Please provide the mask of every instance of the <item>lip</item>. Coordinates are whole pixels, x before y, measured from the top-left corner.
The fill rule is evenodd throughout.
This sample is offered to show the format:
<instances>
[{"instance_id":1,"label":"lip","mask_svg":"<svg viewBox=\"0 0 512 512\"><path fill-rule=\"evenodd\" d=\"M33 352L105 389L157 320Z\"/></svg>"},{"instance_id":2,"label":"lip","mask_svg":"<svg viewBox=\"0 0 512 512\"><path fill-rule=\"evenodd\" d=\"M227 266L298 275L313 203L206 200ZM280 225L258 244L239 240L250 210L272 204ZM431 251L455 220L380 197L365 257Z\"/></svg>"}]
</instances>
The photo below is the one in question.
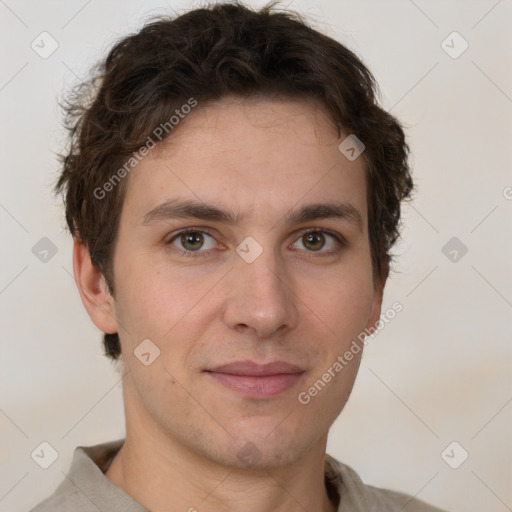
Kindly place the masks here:
<instances>
[{"instance_id":1,"label":"lip","mask_svg":"<svg viewBox=\"0 0 512 512\"><path fill-rule=\"evenodd\" d=\"M261 365L251 361L238 361L216 367L205 371L207 374L226 387L239 393L248 398L269 398L277 395L295 386L302 377L305 372L298 366L282 361L276 361Z\"/></svg>"},{"instance_id":2,"label":"lip","mask_svg":"<svg viewBox=\"0 0 512 512\"><path fill-rule=\"evenodd\" d=\"M302 373L303 371L300 367L284 361L275 361L264 364L259 364L249 360L242 361L236 361L206 370L211 372L243 376L267 376L283 374L293 374Z\"/></svg>"}]
</instances>

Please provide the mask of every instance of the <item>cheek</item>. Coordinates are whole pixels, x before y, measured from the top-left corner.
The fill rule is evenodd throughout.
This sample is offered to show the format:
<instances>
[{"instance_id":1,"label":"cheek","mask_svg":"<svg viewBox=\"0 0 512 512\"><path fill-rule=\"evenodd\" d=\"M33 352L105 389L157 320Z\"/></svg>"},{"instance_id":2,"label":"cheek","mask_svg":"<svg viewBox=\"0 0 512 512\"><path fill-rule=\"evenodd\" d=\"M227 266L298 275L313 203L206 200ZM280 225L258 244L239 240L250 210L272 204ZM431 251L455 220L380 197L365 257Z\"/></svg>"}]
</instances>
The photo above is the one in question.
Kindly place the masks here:
<instances>
[{"instance_id":1,"label":"cheek","mask_svg":"<svg viewBox=\"0 0 512 512\"><path fill-rule=\"evenodd\" d=\"M321 286L315 287L310 286L303 291L303 296L307 298L305 302L311 310L324 324L326 329L330 331L330 339L334 337L342 343L350 340L366 327L371 309L373 296L373 287L371 271L362 267L340 272L323 282Z\"/></svg>"},{"instance_id":2,"label":"cheek","mask_svg":"<svg viewBox=\"0 0 512 512\"><path fill-rule=\"evenodd\" d=\"M202 300L207 292L213 287L216 281L212 275L199 279L195 275L189 274L178 267L171 269L160 262L149 263L135 260L129 263L120 261L117 275L119 284L116 305L116 316L125 332L123 339L125 344L136 345L148 337L163 350L168 346L168 342L179 334L182 346L186 345L186 339L195 335L194 329L199 330L210 317L209 311L213 311L213 301Z\"/></svg>"},{"instance_id":3,"label":"cheek","mask_svg":"<svg viewBox=\"0 0 512 512\"><path fill-rule=\"evenodd\" d=\"M359 336L366 326L372 306L373 288L371 273L362 268L358 270L354 269L349 273L340 273L337 280L330 281L314 294L309 294L307 303L313 312L311 318L310 328L316 342L314 357L315 365L310 378L298 397L299 409L312 418L321 418L326 428L335 420L344 406L351 392L359 367L363 349Z\"/></svg>"},{"instance_id":4,"label":"cheek","mask_svg":"<svg viewBox=\"0 0 512 512\"><path fill-rule=\"evenodd\" d=\"M123 338L124 343L136 344L145 338L156 339L164 333L163 326L166 321L166 316L161 316L165 310L170 311L175 310L168 304L172 293L167 285L167 280L161 276L160 272L148 265L136 260L128 261L120 256L115 263L116 275L115 312L121 331L125 331Z\"/></svg>"}]
</instances>

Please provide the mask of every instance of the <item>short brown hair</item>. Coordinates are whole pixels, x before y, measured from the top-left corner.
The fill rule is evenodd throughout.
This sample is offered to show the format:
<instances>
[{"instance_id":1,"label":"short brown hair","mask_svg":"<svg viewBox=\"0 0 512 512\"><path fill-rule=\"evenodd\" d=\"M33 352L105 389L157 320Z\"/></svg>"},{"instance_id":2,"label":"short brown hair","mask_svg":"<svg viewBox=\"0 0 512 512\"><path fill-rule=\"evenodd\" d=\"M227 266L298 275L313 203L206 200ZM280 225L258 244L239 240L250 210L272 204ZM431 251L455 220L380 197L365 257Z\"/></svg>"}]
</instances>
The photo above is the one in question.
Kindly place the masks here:
<instances>
[{"instance_id":1,"label":"short brown hair","mask_svg":"<svg viewBox=\"0 0 512 512\"><path fill-rule=\"evenodd\" d=\"M389 274L390 249L399 236L401 201L409 197L413 186L408 164L408 149L400 122L377 105L378 89L374 77L358 57L343 45L310 27L297 13L277 10L272 3L257 12L239 3L226 3L190 11L178 17L161 16L144 26L140 31L117 42L104 60L94 68L91 79L75 87L63 105L66 116L64 123L69 135L67 153L59 156L62 166L55 192L64 194L67 223L72 234L88 247L93 263L102 271L113 295L112 257L124 195L124 182L112 183L112 179L145 143L156 127L168 121L177 109L193 98L200 106L227 96L251 97L255 95L315 98L325 107L337 127L354 135L364 143L368 190L368 224L374 279L384 284ZM104 334L105 353L115 360L121 351L118 334ZM110 181L107 193L97 194ZM162 140L173 132L169 128Z\"/></svg>"}]
</instances>

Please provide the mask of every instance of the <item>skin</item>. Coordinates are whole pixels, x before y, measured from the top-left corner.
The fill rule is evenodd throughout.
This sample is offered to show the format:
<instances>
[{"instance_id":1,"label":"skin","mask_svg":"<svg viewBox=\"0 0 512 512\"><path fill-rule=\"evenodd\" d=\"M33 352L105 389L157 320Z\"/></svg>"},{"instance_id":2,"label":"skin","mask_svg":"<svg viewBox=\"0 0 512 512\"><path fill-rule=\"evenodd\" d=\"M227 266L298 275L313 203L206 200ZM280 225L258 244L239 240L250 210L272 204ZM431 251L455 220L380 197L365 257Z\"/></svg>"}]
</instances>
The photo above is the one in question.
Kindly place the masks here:
<instances>
[{"instance_id":1,"label":"skin","mask_svg":"<svg viewBox=\"0 0 512 512\"><path fill-rule=\"evenodd\" d=\"M127 439L105 476L152 512L192 511L269 512L336 510L337 506L328 499L324 482L324 457L329 429L345 405L357 374L362 351L305 406L298 401L298 393L308 389L347 350L360 332L378 322L384 284L373 282L367 221L366 183L363 157L351 162L337 150L341 140L323 108L315 101L225 98L215 103L197 107L176 129L166 143L142 160L127 178L126 191L113 258L113 298L100 272L92 265L86 248L75 240L74 271L82 299L93 322L104 332L118 332L121 340ZM239 359L262 363L283 359L305 370L296 386L270 398L247 398L212 379L204 370ZM195 218L160 218L144 223L145 215L157 206L176 197L228 208L242 217L236 224ZM284 217L292 210L311 203L336 202L350 203L360 213L361 226L347 218L320 218L287 225ZM142 340L149 338L160 350L160 356L146 367L133 353ZM248 263L235 252L238 245L250 235L264 250L254 262ZM347 240L344 246L326 232L311 242L301 231L312 228L335 232ZM175 235L184 228L209 229L188 244ZM248 462L236 454L250 441L259 455Z\"/></svg>"}]
</instances>

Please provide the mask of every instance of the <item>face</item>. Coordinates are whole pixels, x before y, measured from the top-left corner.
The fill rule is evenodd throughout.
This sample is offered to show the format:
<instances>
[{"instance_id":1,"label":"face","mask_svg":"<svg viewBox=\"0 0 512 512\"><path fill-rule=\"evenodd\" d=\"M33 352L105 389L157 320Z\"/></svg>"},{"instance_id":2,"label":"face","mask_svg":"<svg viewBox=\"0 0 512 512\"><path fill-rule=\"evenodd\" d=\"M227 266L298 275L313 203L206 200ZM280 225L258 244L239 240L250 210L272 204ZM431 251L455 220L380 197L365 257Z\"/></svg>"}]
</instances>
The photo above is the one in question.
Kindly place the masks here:
<instances>
[{"instance_id":1,"label":"face","mask_svg":"<svg viewBox=\"0 0 512 512\"><path fill-rule=\"evenodd\" d=\"M350 162L337 148L341 140L318 103L289 100L243 100L229 98L203 107L199 104L161 149L148 155L129 175L113 260L115 294L111 306L121 342L125 379L126 418L142 423L151 435L167 438L212 461L234 467L248 466L271 468L295 462L321 442L348 399L358 369L361 351L338 372L332 368L362 330L378 321L382 291L373 282L367 222L366 184L363 157ZM145 352L145 364L134 353ZM321 378L330 369L331 379ZM106 328L92 315L99 328ZM307 392L317 382L316 392Z\"/></svg>"}]
</instances>

